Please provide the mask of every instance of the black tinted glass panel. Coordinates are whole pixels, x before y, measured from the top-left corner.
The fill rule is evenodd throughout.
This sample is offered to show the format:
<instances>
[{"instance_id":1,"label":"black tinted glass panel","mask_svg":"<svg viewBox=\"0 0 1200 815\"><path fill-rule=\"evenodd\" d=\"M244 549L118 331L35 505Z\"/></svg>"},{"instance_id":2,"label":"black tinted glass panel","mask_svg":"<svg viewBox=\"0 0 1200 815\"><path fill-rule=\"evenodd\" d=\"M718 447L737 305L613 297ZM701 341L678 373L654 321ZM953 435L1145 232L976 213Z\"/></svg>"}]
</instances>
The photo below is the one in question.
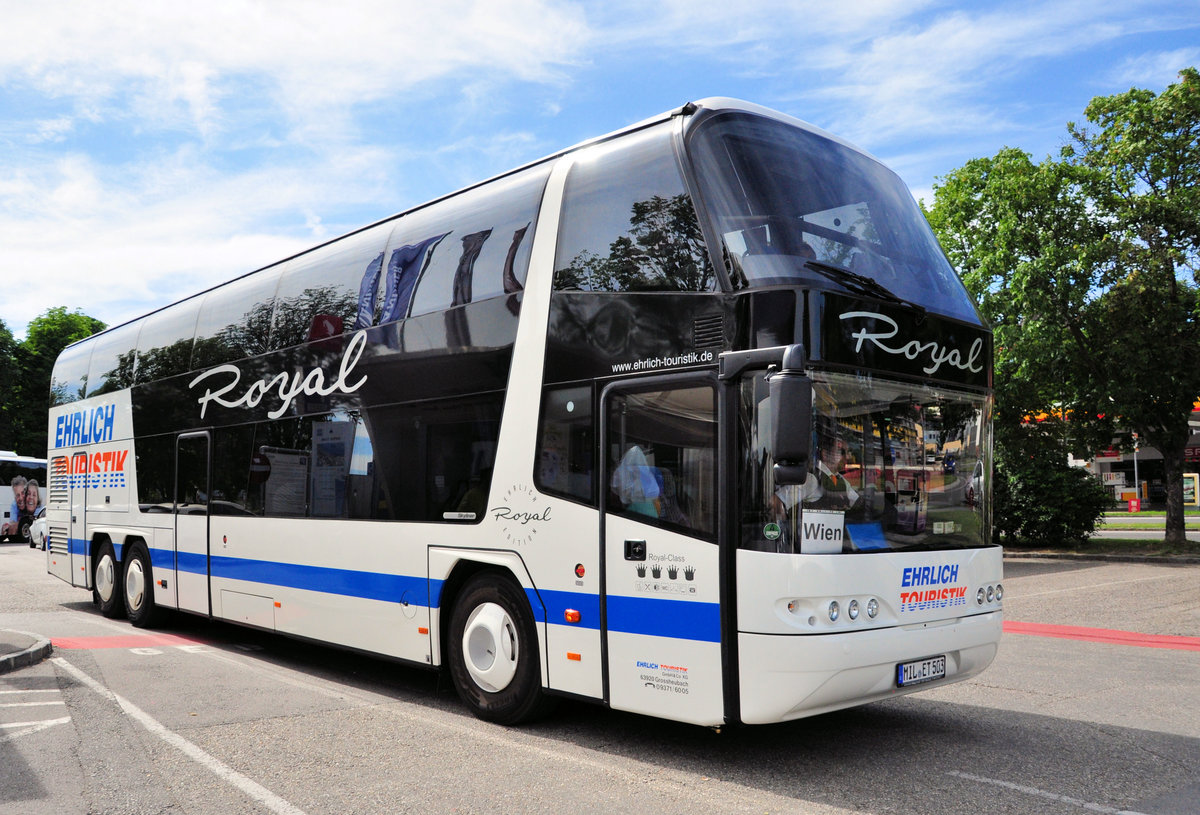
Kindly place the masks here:
<instances>
[{"instance_id":1,"label":"black tinted glass panel","mask_svg":"<svg viewBox=\"0 0 1200 815\"><path fill-rule=\"evenodd\" d=\"M209 501L208 466L209 443L206 436L179 438L177 443L176 492L175 510L179 513L191 515L206 514Z\"/></svg>"},{"instance_id":2,"label":"black tinted glass panel","mask_svg":"<svg viewBox=\"0 0 1200 815\"><path fill-rule=\"evenodd\" d=\"M566 188L556 261L555 288L559 290L610 291L710 291L716 283L690 197L686 194L671 144L671 125L665 125L594 148L572 168Z\"/></svg>"},{"instance_id":3,"label":"black tinted glass panel","mask_svg":"<svg viewBox=\"0 0 1200 815\"><path fill-rule=\"evenodd\" d=\"M196 328L192 367L198 369L265 353L270 349L270 336L276 292L281 269L277 266L234 281L211 291L204 297Z\"/></svg>"},{"instance_id":4,"label":"black tinted glass panel","mask_svg":"<svg viewBox=\"0 0 1200 815\"><path fill-rule=\"evenodd\" d=\"M134 373L137 339L142 322L138 321L108 331L96 338L87 381L87 396L107 393L130 387L134 384Z\"/></svg>"},{"instance_id":5,"label":"black tinted glass panel","mask_svg":"<svg viewBox=\"0 0 1200 815\"><path fill-rule=\"evenodd\" d=\"M592 408L592 389L590 385L551 389L545 393L539 436L538 470L536 483L543 490L594 503L593 481L594 455L594 430Z\"/></svg>"},{"instance_id":6,"label":"black tinted glass panel","mask_svg":"<svg viewBox=\"0 0 1200 815\"><path fill-rule=\"evenodd\" d=\"M610 399L607 417L607 448L609 480L608 510L635 518L709 537L715 534L716 500L716 443L715 398L713 389L705 386L652 392L616 395Z\"/></svg>"},{"instance_id":7,"label":"black tinted glass panel","mask_svg":"<svg viewBox=\"0 0 1200 815\"><path fill-rule=\"evenodd\" d=\"M50 400L51 406L76 401L84 398L89 371L90 360L95 342L83 342L62 352L55 364L52 374Z\"/></svg>"},{"instance_id":8,"label":"black tinted glass panel","mask_svg":"<svg viewBox=\"0 0 1200 815\"><path fill-rule=\"evenodd\" d=\"M137 384L144 383L184 373L191 370L191 360L196 321L202 298L194 297L145 317L138 338L135 376Z\"/></svg>"},{"instance_id":9,"label":"black tinted glass panel","mask_svg":"<svg viewBox=\"0 0 1200 815\"><path fill-rule=\"evenodd\" d=\"M942 251L908 189L896 175L874 159L818 133L750 114L725 114L703 121L688 138L688 149L694 161L701 194L723 240L735 287L799 284L841 289L886 299L890 295L925 306L929 310L977 324L979 320L972 301Z\"/></svg>"},{"instance_id":10,"label":"black tinted glass panel","mask_svg":"<svg viewBox=\"0 0 1200 815\"><path fill-rule=\"evenodd\" d=\"M159 513L171 512L173 508L175 437L170 435L137 438L134 443L134 450L136 458L136 471L139 506L142 512Z\"/></svg>"},{"instance_id":11,"label":"black tinted glass panel","mask_svg":"<svg viewBox=\"0 0 1200 815\"><path fill-rule=\"evenodd\" d=\"M499 427L502 395L409 406L394 406L273 421L215 430L216 458L213 469L212 513L217 514L451 522L481 521L486 510Z\"/></svg>"},{"instance_id":12,"label":"black tinted glass panel","mask_svg":"<svg viewBox=\"0 0 1200 815\"><path fill-rule=\"evenodd\" d=\"M536 217L549 168L540 166L508 178L497 180L412 213L399 221L390 241L386 268L387 280L381 321L410 314L417 315L502 295L519 293L523 288Z\"/></svg>"},{"instance_id":13,"label":"black tinted glass panel","mask_svg":"<svg viewBox=\"0 0 1200 815\"><path fill-rule=\"evenodd\" d=\"M381 281L382 258L391 224L384 224L344 238L282 264L282 274L277 293L271 330L270 345L272 349L288 348L305 342L327 338L373 324Z\"/></svg>"}]
</instances>

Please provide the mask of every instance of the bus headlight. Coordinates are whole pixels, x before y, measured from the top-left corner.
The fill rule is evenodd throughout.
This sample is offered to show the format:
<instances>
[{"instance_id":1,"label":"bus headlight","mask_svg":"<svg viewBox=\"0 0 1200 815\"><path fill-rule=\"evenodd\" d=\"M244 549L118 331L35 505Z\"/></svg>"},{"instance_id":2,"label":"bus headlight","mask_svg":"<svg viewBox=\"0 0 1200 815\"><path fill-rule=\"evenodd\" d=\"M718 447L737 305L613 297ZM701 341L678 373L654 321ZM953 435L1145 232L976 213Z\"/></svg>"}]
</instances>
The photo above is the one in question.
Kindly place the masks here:
<instances>
[{"instance_id":1,"label":"bus headlight","mask_svg":"<svg viewBox=\"0 0 1200 815\"><path fill-rule=\"evenodd\" d=\"M828 615L831 622L836 622L840 615L840 606L836 600L830 602L828 609Z\"/></svg>"},{"instance_id":2,"label":"bus headlight","mask_svg":"<svg viewBox=\"0 0 1200 815\"><path fill-rule=\"evenodd\" d=\"M1002 600L1003 594L1003 589L1002 584L997 584L995 591L995 599L998 603Z\"/></svg>"},{"instance_id":3,"label":"bus headlight","mask_svg":"<svg viewBox=\"0 0 1200 815\"><path fill-rule=\"evenodd\" d=\"M871 598L867 604L867 614L869 618L873 619L877 616L878 610L878 602L875 598Z\"/></svg>"},{"instance_id":4,"label":"bus headlight","mask_svg":"<svg viewBox=\"0 0 1200 815\"><path fill-rule=\"evenodd\" d=\"M988 586L987 590L987 594L986 596L989 603L993 601L994 597L994 589L992 586Z\"/></svg>"},{"instance_id":5,"label":"bus headlight","mask_svg":"<svg viewBox=\"0 0 1200 815\"><path fill-rule=\"evenodd\" d=\"M977 604L981 605L984 603L985 595L985 590L981 587L977 593Z\"/></svg>"},{"instance_id":6,"label":"bus headlight","mask_svg":"<svg viewBox=\"0 0 1200 815\"><path fill-rule=\"evenodd\" d=\"M851 621L857 620L859 614L859 602L855 599L850 601L847 608L847 613Z\"/></svg>"}]
</instances>

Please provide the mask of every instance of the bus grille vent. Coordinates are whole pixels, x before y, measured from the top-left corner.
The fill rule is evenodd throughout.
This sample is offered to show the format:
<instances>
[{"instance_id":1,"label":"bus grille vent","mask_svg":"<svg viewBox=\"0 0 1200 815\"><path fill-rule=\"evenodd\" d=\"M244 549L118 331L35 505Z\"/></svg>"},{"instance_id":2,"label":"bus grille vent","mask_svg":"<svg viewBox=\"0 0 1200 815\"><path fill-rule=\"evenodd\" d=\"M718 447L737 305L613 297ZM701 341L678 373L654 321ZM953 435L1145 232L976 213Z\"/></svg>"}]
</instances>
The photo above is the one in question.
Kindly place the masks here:
<instances>
[{"instance_id":1,"label":"bus grille vent","mask_svg":"<svg viewBox=\"0 0 1200 815\"><path fill-rule=\"evenodd\" d=\"M69 543L67 530L67 526L49 524L47 531L47 549L52 552L65 555L69 553Z\"/></svg>"},{"instance_id":2,"label":"bus grille vent","mask_svg":"<svg viewBox=\"0 0 1200 815\"><path fill-rule=\"evenodd\" d=\"M68 494L68 484L67 459L63 457L57 457L51 460L49 471L49 503L53 505L66 505L69 499Z\"/></svg>"},{"instance_id":3,"label":"bus grille vent","mask_svg":"<svg viewBox=\"0 0 1200 815\"><path fill-rule=\"evenodd\" d=\"M725 341L724 330L724 320L722 315L715 315L695 319L693 324L694 340L694 347L698 349L707 348L722 347Z\"/></svg>"}]
</instances>

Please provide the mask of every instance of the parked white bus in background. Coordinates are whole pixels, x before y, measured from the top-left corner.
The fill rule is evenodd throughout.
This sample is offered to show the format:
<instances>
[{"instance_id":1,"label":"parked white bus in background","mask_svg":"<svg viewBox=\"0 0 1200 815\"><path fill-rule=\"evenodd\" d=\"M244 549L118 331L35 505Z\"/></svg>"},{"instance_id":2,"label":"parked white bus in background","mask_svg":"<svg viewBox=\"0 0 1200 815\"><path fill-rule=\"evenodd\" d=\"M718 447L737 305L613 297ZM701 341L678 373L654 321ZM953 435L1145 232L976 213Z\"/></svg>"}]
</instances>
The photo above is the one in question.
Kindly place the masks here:
<instances>
[{"instance_id":1,"label":"parked white bus in background","mask_svg":"<svg viewBox=\"0 0 1200 815\"><path fill-rule=\"evenodd\" d=\"M423 205L65 348L52 374L48 571L93 593L102 611L146 627L169 608L447 670L466 705L481 718L512 724L539 715L559 695L700 725L779 722L973 677L993 660L1001 634L1001 549L990 541L989 491L967 504L966 482L925 461L925 438L959 449L959 472L990 471L991 335L902 182L874 159L803 122L738 101L708 98Z\"/></svg>"},{"instance_id":2,"label":"parked white bus in background","mask_svg":"<svg viewBox=\"0 0 1200 815\"><path fill-rule=\"evenodd\" d=\"M25 541L29 539L29 528L34 519L36 508L45 505L47 465L46 459L20 455L13 451L0 450L0 511L3 515L0 519L0 527L7 528L9 524L13 524L11 534L5 535L5 539ZM37 482L39 499L37 505L27 511L18 510L17 516L12 518L14 501L13 483L16 478Z\"/></svg>"}]
</instances>

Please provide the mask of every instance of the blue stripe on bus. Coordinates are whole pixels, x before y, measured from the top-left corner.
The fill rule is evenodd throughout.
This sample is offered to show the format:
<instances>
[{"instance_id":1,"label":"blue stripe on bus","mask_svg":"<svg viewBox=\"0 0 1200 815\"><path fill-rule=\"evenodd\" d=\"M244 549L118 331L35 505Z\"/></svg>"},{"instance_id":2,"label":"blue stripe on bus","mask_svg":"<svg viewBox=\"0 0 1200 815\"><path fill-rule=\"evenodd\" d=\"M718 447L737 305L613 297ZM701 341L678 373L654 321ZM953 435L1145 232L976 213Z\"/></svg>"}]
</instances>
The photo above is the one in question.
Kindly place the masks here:
<instances>
[{"instance_id":1,"label":"blue stripe on bus","mask_svg":"<svg viewBox=\"0 0 1200 815\"><path fill-rule=\"evenodd\" d=\"M718 604L692 601L684 601L644 597L609 596L607 600L607 619L609 631L720 643L720 613Z\"/></svg>"},{"instance_id":2,"label":"blue stripe on bus","mask_svg":"<svg viewBox=\"0 0 1200 815\"><path fill-rule=\"evenodd\" d=\"M417 605L429 605L429 581L425 578L258 560L211 556L211 575L215 577L271 584L290 588L322 592L382 601L399 602L408 594L407 600Z\"/></svg>"},{"instance_id":3,"label":"blue stripe on bus","mask_svg":"<svg viewBox=\"0 0 1200 815\"><path fill-rule=\"evenodd\" d=\"M387 602L400 602L407 591L410 603L436 608L440 603L443 581L412 576L387 574L258 560L212 556L212 576ZM718 604L649 597L609 596L607 602L609 631L710 642L720 642L720 617ZM536 622L565 624L565 611L571 609L581 612L578 627L595 630L600 629L600 597L580 592L526 589ZM208 573L208 558L202 553L176 552L168 549L150 549L152 567L173 570L177 559L179 571L204 575ZM88 555L89 541L71 538L69 542L71 554ZM118 560L122 557L119 546L114 546Z\"/></svg>"}]
</instances>

